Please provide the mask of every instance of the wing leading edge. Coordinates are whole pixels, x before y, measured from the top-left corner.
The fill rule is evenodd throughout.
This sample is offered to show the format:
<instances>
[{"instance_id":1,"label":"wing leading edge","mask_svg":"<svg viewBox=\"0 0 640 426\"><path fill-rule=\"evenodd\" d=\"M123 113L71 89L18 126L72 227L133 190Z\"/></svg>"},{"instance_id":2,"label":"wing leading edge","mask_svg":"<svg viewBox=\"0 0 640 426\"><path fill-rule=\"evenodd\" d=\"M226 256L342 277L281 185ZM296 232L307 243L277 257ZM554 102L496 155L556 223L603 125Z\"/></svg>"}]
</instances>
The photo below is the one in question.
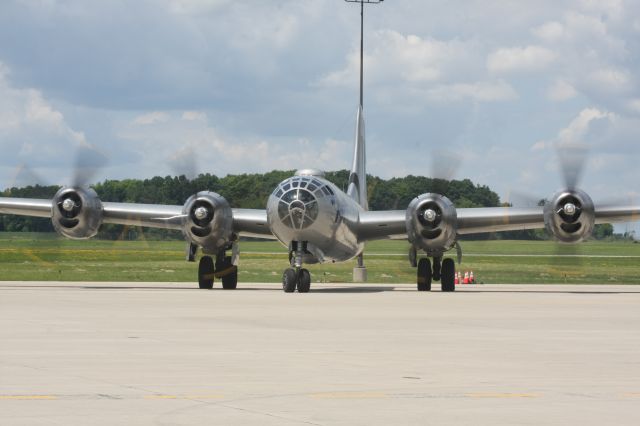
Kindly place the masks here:
<instances>
[{"instance_id":1,"label":"wing leading edge","mask_svg":"<svg viewBox=\"0 0 640 426\"><path fill-rule=\"evenodd\" d=\"M525 208L503 207L493 207L491 208L467 208L457 209L457 233L461 235L491 232L512 231L545 228L543 207ZM406 210L389 210L387 211L365 211L360 213L360 220L358 232L361 241L365 241L381 239L402 239L407 238L406 221ZM640 220L640 205L616 206L604 206L596 206L595 212L596 224L611 223L632 222Z\"/></svg>"},{"instance_id":2,"label":"wing leading edge","mask_svg":"<svg viewBox=\"0 0 640 426\"><path fill-rule=\"evenodd\" d=\"M480 233L522 230L545 228L543 207L528 208L496 207L494 208L479 208L457 209L457 232L461 235ZM178 230L182 229L183 206L147 204L102 202L104 223ZM389 210L385 211L361 211L357 232L360 240L365 241L381 239L407 239L406 220L406 210ZM254 209L233 209L233 231L240 236L271 239L275 239L268 226L266 210ZM0 214L6 214L50 218L52 201L44 199L28 199L0 197ZM631 222L640 220L640 205L614 206L596 206L596 224L609 223Z\"/></svg>"},{"instance_id":3,"label":"wing leading edge","mask_svg":"<svg viewBox=\"0 0 640 426\"><path fill-rule=\"evenodd\" d=\"M124 203L103 202L103 223L177 230L181 230L183 222L183 206L150 204ZM233 217L233 231L241 236L270 239L275 239L268 226L266 211L254 209L232 209ZM0 214L5 214L47 218L51 218L52 214L51 208L53 200L10 198L0 197Z\"/></svg>"}]
</instances>

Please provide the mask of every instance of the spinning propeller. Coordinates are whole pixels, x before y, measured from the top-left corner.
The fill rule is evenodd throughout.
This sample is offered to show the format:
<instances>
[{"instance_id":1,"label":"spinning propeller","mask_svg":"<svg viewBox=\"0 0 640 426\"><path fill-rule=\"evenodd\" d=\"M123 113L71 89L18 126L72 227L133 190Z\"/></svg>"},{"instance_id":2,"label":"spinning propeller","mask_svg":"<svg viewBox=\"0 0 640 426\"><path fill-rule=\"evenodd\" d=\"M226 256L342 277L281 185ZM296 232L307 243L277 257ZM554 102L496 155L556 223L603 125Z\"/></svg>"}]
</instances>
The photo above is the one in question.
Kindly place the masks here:
<instances>
[{"instance_id":1,"label":"spinning propeller","mask_svg":"<svg viewBox=\"0 0 640 426\"><path fill-rule=\"evenodd\" d=\"M62 188L54 195L52 190L56 185L43 178L28 165L20 165L12 186L17 187L42 187L43 192L36 191L26 197L41 198L53 198L52 211L54 228L59 231L71 232L74 227L76 231L90 233L92 229L99 227L99 221L93 219L87 220L83 213L86 208L97 208L99 201L89 186L95 177L107 164L107 157L89 145L82 145L76 150L71 172L71 185ZM41 240L38 249L28 255L31 259L35 258L38 264L49 270L56 270L62 275L60 254L65 243L63 238L53 233L51 237L39 235Z\"/></svg>"}]
</instances>

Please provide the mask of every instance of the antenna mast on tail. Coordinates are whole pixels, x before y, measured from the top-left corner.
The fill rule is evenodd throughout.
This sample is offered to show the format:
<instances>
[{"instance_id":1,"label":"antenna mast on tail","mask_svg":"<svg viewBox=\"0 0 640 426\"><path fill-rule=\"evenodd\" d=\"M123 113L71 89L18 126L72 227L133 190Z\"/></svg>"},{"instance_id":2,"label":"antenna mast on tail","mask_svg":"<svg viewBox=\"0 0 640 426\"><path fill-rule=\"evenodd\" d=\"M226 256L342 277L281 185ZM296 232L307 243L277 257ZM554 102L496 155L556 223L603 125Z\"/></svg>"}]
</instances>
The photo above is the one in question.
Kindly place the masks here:
<instances>
[{"instance_id":1,"label":"antenna mast on tail","mask_svg":"<svg viewBox=\"0 0 640 426\"><path fill-rule=\"evenodd\" d=\"M357 114L354 155L353 163L349 178L349 182L347 191L347 195L356 201L364 210L368 210L368 203L366 173L365 129L363 111L363 89L364 29L364 4L379 4L384 0L345 0L346 2L355 3L360 3L361 7L360 50L360 90L359 105ZM362 252L358 257L358 264L353 273L353 278L354 282L366 282L366 269L364 265Z\"/></svg>"}]
</instances>

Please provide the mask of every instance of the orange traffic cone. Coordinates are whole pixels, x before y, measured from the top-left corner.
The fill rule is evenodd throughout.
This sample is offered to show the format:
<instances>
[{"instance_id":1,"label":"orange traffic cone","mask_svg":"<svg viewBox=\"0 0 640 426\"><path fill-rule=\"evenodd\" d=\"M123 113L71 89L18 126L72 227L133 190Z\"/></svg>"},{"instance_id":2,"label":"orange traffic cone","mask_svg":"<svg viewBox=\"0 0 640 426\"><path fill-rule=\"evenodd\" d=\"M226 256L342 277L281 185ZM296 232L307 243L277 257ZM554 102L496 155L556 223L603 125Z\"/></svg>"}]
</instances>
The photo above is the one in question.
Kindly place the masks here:
<instances>
[{"instance_id":1,"label":"orange traffic cone","mask_svg":"<svg viewBox=\"0 0 640 426\"><path fill-rule=\"evenodd\" d=\"M469 275L468 271L465 271L463 282L465 284L469 284Z\"/></svg>"},{"instance_id":2,"label":"orange traffic cone","mask_svg":"<svg viewBox=\"0 0 640 426\"><path fill-rule=\"evenodd\" d=\"M473 271L471 271L470 274L469 280L470 284L475 284L475 279Z\"/></svg>"},{"instance_id":3,"label":"orange traffic cone","mask_svg":"<svg viewBox=\"0 0 640 426\"><path fill-rule=\"evenodd\" d=\"M456 285L460 284L459 275L459 273L457 273L453 276L455 276L454 283Z\"/></svg>"},{"instance_id":4,"label":"orange traffic cone","mask_svg":"<svg viewBox=\"0 0 640 426\"><path fill-rule=\"evenodd\" d=\"M463 283L463 279L462 274L459 270L457 273L457 275L458 283L461 284Z\"/></svg>"}]
</instances>

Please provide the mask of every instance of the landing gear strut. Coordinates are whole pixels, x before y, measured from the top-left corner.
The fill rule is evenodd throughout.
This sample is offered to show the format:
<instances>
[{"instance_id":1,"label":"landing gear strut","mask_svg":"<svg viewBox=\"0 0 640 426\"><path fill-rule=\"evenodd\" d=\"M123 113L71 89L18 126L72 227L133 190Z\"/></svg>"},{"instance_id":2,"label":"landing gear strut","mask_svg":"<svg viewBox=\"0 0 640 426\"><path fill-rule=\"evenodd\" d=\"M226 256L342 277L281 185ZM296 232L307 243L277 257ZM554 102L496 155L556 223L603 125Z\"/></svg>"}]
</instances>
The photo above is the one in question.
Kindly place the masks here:
<instances>
[{"instance_id":1,"label":"landing gear strut","mask_svg":"<svg viewBox=\"0 0 640 426\"><path fill-rule=\"evenodd\" d=\"M232 249L235 255L238 248L231 245L219 251L215 257L215 264L212 257L204 254L200 259L199 263L198 278L200 289L213 289L214 278L221 278L223 289L236 289L238 274L237 267L234 263L234 257L226 255L228 249Z\"/></svg>"},{"instance_id":2,"label":"landing gear strut","mask_svg":"<svg viewBox=\"0 0 640 426\"><path fill-rule=\"evenodd\" d=\"M434 257L433 262L433 268L429 258L421 258L417 264L417 291L430 291L431 287L432 281L441 281L442 289L443 292L451 292L455 291L455 264L454 260L450 258L442 259L442 257Z\"/></svg>"},{"instance_id":3,"label":"landing gear strut","mask_svg":"<svg viewBox=\"0 0 640 426\"><path fill-rule=\"evenodd\" d=\"M433 278L436 282L441 280L441 272L442 256L438 256L433 258Z\"/></svg>"},{"instance_id":4,"label":"landing gear strut","mask_svg":"<svg viewBox=\"0 0 640 426\"><path fill-rule=\"evenodd\" d=\"M289 256L292 267L288 268L284 271L282 280L283 286L283 291L289 293L295 292L296 287L299 293L306 293L310 291L311 279L309 271L306 269L302 268L302 260L306 250L306 242L292 242L291 249Z\"/></svg>"}]
</instances>

